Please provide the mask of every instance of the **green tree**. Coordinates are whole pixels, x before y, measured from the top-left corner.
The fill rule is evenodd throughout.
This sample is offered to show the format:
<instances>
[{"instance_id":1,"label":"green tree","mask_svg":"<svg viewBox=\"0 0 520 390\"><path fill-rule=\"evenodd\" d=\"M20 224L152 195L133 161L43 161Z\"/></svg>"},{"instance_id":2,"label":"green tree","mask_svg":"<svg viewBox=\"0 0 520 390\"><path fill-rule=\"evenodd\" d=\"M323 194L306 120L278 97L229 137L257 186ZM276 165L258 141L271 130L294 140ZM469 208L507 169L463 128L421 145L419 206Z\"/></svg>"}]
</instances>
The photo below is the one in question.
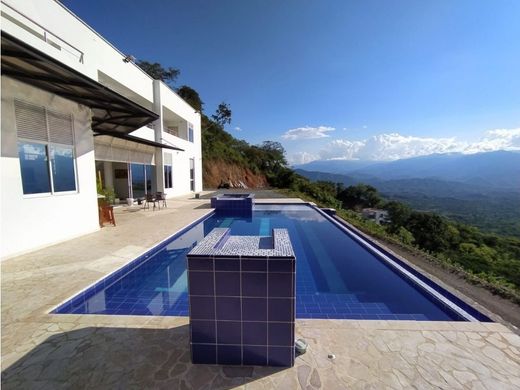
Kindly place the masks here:
<instances>
[{"instance_id":1,"label":"green tree","mask_svg":"<svg viewBox=\"0 0 520 390\"><path fill-rule=\"evenodd\" d=\"M388 229L391 233L397 233L401 227L405 226L411 214L412 210L406 205L400 202L395 201L391 201L384 204L384 209L388 211L388 215L390 222Z\"/></svg>"},{"instance_id":2,"label":"green tree","mask_svg":"<svg viewBox=\"0 0 520 390\"><path fill-rule=\"evenodd\" d=\"M212 115L212 119L222 127L226 124L231 124L232 112L228 104L224 102L223 102L218 105L216 112Z\"/></svg>"},{"instance_id":3,"label":"green tree","mask_svg":"<svg viewBox=\"0 0 520 390\"><path fill-rule=\"evenodd\" d=\"M186 85L183 85L176 90L180 97L181 97L197 111L201 113L202 113L202 108L204 104L201 99L197 91L190 87Z\"/></svg>"},{"instance_id":4,"label":"green tree","mask_svg":"<svg viewBox=\"0 0 520 390\"><path fill-rule=\"evenodd\" d=\"M171 67L165 68L160 64L156 62L152 63L144 60L141 60L136 63L139 67L154 79L163 81L172 87L180 73L180 70Z\"/></svg>"},{"instance_id":5,"label":"green tree","mask_svg":"<svg viewBox=\"0 0 520 390\"><path fill-rule=\"evenodd\" d=\"M432 252L441 252L449 248L450 240L450 233L449 226L446 220L440 216L432 213L417 212L413 211L411 214L407 224L407 229L412 233L416 243L419 247Z\"/></svg>"},{"instance_id":6,"label":"green tree","mask_svg":"<svg viewBox=\"0 0 520 390\"><path fill-rule=\"evenodd\" d=\"M371 207L377 206L383 201L375 188L369 185L361 184L357 185L348 187L339 193L337 197L339 200L343 202L344 207L351 209Z\"/></svg>"}]
</instances>

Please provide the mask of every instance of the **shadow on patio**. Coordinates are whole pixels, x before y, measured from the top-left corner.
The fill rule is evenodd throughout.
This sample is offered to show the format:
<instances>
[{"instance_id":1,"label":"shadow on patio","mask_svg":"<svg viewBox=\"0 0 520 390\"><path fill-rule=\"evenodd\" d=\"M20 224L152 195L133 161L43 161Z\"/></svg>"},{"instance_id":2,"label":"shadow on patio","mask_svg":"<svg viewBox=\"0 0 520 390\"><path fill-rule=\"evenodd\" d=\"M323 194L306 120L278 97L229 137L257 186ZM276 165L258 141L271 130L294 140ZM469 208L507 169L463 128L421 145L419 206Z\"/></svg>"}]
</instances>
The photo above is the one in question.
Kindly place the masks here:
<instances>
[{"instance_id":1,"label":"shadow on patio","mask_svg":"<svg viewBox=\"0 0 520 390\"><path fill-rule=\"evenodd\" d=\"M188 324L168 329L109 327L87 327L53 335L37 346L29 353L2 372L2 389L36 388L40 389L72 388L143 388L228 389L246 384L284 370L284 368L196 365L190 363L189 330Z\"/></svg>"}]
</instances>

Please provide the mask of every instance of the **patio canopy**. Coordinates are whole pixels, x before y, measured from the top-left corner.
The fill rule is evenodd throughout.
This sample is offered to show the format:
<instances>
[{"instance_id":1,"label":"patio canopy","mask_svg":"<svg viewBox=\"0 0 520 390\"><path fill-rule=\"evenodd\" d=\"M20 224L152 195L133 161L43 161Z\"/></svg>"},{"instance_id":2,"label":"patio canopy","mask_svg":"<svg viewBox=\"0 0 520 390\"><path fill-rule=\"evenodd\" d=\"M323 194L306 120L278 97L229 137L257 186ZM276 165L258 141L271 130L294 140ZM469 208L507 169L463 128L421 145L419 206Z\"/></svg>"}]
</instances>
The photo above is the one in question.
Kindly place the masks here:
<instances>
[{"instance_id":1,"label":"patio canopy","mask_svg":"<svg viewBox=\"0 0 520 390\"><path fill-rule=\"evenodd\" d=\"M1 56L2 74L8 76L89 107L92 111L92 131L106 135L125 135L158 119L158 115L97 82L14 37L2 31L1 36ZM167 147L166 145L160 144L154 146ZM141 138L137 138L136 142L141 142Z\"/></svg>"},{"instance_id":2,"label":"patio canopy","mask_svg":"<svg viewBox=\"0 0 520 390\"><path fill-rule=\"evenodd\" d=\"M168 149L179 151L184 151L184 149L179 148L172 145L168 145L161 143L125 134L115 132L111 132L99 131L93 136L109 136L133 142L150 146L158 147Z\"/></svg>"}]
</instances>

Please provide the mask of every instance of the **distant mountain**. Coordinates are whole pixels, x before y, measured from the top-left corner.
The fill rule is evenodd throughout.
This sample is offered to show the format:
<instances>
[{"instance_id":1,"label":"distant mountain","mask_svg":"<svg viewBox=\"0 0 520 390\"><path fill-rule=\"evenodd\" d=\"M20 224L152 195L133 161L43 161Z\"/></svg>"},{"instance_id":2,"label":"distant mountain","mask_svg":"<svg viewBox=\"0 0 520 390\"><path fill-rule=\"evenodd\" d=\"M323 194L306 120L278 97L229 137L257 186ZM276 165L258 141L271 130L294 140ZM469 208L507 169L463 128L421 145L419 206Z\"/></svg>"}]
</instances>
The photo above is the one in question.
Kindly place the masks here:
<instances>
[{"instance_id":1,"label":"distant mountain","mask_svg":"<svg viewBox=\"0 0 520 390\"><path fill-rule=\"evenodd\" d=\"M293 168L297 170L298 169L302 169L308 171L315 171L335 173L344 174L361 169L366 168L370 166L379 164L381 162L374 161L346 160L317 160L309 163L303 164L294 165Z\"/></svg>"},{"instance_id":2,"label":"distant mountain","mask_svg":"<svg viewBox=\"0 0 520 390\"><path fill-rule=\"evenodd\" d=\"M314 181L320 180L341 183L347 186L363 183L373 185L385 198L401 201L418 210L437 212L456 220L476 226L485 231L512 236L520 236L520 153L512 152L491 152L472 155L451 154L447 155L434 155L383 163L372 164L359 169L347 168L347 174L340 174L332 172L339 168L335 161L330 172L309 171L302 169L296 169L297 173ZM326 160L313 165L327 169Z\"/></svg>"},{"instance_id":3,"label":"distant mountain","mask_svg":"<svg viewBox=\"0 0 520 390\"><path fill-rule=\"evenodd\" d=\"M354 180L367 182L377 180L387 181L401 179L432 179L469 184L490 189L520 191L520 152L497 151L495 152L481 153L468 155L456 153L452 154L436 154L388 162L347 162L342 160L324 161L315 161L311 163L297 166L298 168L308 171L316 171L347 174Z\"/></svg>"}]
</instances>

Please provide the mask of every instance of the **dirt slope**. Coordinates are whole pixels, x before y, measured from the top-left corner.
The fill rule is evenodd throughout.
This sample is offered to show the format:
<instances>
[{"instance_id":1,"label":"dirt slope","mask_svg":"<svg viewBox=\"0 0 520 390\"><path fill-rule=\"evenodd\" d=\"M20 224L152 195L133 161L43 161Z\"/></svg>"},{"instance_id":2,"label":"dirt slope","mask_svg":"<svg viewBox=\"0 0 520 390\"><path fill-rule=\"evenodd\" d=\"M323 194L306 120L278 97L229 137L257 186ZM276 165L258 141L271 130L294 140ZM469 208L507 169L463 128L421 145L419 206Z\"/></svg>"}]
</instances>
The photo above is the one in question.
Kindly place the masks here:
<instances>
[{"instance_id":1,"label":"dirt slope","mask_svg":"<svg viewBox=\"0 0 520 390\"><path fill-rule=\"evenodd\" d=\"M268 186L268 184L265 176L261 174L255 174L249 169L232 164L220 160L204 161L203 162L203 178L204 188L217 188L222 183L228 183L231 188L264 188Z\"/></svg>"}]
</instances>

